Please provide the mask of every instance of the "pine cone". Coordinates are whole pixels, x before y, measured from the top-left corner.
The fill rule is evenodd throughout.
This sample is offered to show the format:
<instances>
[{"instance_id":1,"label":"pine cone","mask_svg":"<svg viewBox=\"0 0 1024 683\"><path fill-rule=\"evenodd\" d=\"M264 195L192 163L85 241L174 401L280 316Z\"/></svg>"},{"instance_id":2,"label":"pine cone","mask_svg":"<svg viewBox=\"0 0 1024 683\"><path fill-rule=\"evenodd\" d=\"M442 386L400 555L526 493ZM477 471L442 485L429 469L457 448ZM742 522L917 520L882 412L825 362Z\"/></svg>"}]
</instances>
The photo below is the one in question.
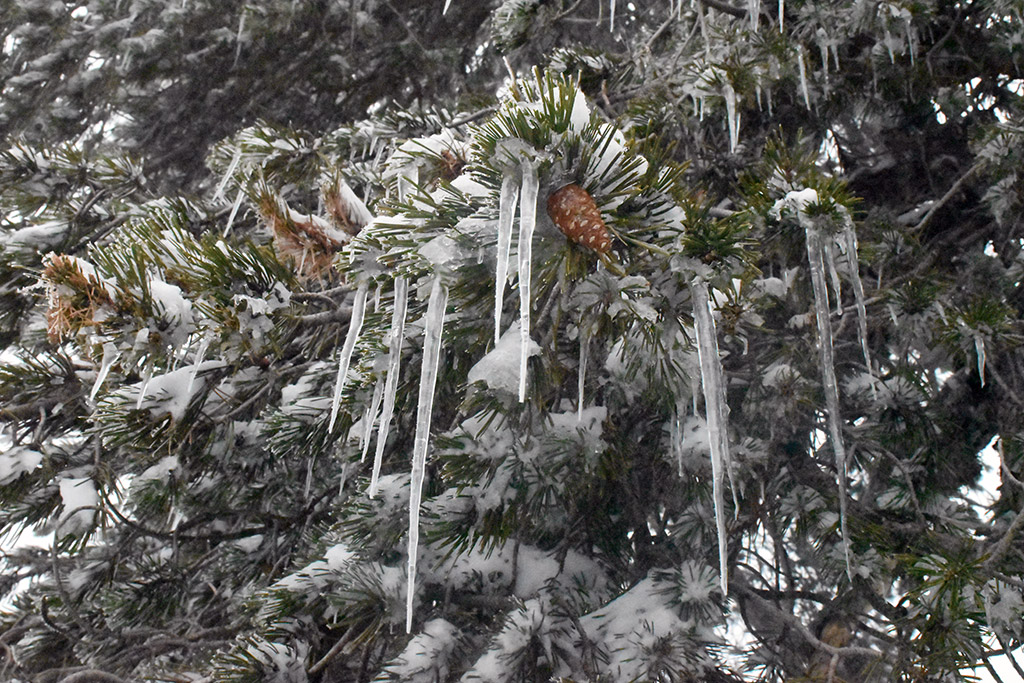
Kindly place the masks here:
<instances>
[{"instance_id":1,"label":"pine cone","mask_svg":"<svg viewBox=\"0 0 1024 683\"><path fill-rule=\"evenodd\" d=\"M604 222L593 198L586 190L575 184L568 184L550 195L547 202L548 213L555 225L572 241L602 254L609 252L612 245L612 235Z\"/></svg>"}]
</instances>

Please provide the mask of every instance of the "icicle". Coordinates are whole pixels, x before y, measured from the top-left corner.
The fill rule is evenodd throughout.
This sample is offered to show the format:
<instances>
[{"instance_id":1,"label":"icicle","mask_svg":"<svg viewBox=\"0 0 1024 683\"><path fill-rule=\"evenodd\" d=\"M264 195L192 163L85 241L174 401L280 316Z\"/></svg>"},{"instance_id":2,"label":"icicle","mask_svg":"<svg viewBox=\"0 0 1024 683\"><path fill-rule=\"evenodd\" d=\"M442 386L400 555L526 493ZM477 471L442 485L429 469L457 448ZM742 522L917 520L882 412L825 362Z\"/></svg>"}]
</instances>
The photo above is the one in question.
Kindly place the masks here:
<instances>
[{"instance_id":1,"label":"icicle","mask_svg":"<svg viewBox=\"0 0 1024 683\"><path fill-rule=\"evenodd\" d=\"M383 378L379 378L375 385L374 391L371 402L364 415L363 432L361 438L361 455L360 462L364 462L369 449L369 445L372 437L373 425L378 413L381 403L385 382Z\"/></svg>"},{"instance_id":2,"label":"icicle","mask_svg":"<svg viewBox=\"0 0 1024 683\"><path fill-rule=\"evenodd\" d=\"M384 390L383 405L379 423L375 456L368 492L370 499L376 495L383 454L388 436L393 413L400 370L401 350L404 340L404 330L407 307L408 279L402 276L395 279L394 309L392 316L389 346L389 355L386 384Z\"/></svg>"},{"instance_id":3,"label":"icicle","mask_svg":"<svg viewBox=\"0 0 1024 683\"><path fill-rule=\"evenodd\" d=\"M702 3L698 5L698 13L701 32L704 43L705 58L709 60L711 55L710 41L706 18L706 12Z\"/></svg>"},{"instance_id":4,"label":"icicle","mask_svg":"<svg viewBox=\"0 0 1024 683\"><path fill-rule=\"evenodd\" d=\"M526 394L527 363L531 346L530 331L532 260L532 244L536 221L536 212L539 183L537 166L529 161L522 163L522 179L520 215L520 228L518 240L520 312L521 355L520 353L519 401L524 403Z\"/></svg>"},{"instance_id":5,"label":"icicle","mask_svg":"<svg viewBox=\"0 0 1024 683\"><path fill-rule=\"evenodd\" d=\"M760 0L748 0L748 13L750 14L751 28L756 34L759 28Z\"/></svg>"},{"instance_id":6,"label":"icicle","mask_svg":"<svg viewBox=\"0 0 1024 683\"><path fill-rule=\"evenodd\" d=\"M504 290L507 283L507 279L512 227L518 196L517 178L514 173L508 172L503 178L499 199L499 212L495 288L494 333L495 345L499 341L501 334L501 320L503 305Z\"/></svg>"},{"instance_id":7,"label":"icicle","mask_svg":"<svg viewBox=\"0 0 1024 683\"><path fill-rule=\"evenodd\" d=\"M806 108L809 110L811 109L811 104L808 85L806 69L803 53L803 49L802 45L797 45L797 56L801 89Z\"/></svg>"},{"instance_id":8,"label":"icicle","mask_svg":"<svg viewBox=\"0 0 1024 683\"><path fill-rule=\"evenodd\" d=\"M682 401L677 401L672 418L671 429L672 448L677 465L677 473L680 478L684 476L683 445L684 434L683 427L683 418L686 413L686 404Z\"/></svg>"},{"instance_id":9,"label":"icicle","mask_svg":"<svg viewBox=\"0 0 1024 683\"><path fill-rule=\"evenodd\" d=\"M730 82L726 82L723 87L723 91L727 113L727 121L730 144L730 152L733 153L738 145L739 125L739 121L736 109L736 93Z\"/></svg>"},{"instance_id":10,"label":"icicle","mask_svg":"<svg viewBox=\"0 0 1024 683\"><path fill-rule=\"evenodd\" d=\"M103 353L100 366L93 386L89 396L89 401L92 402L95 398L101 386L108 374L113 364L120 354L113 342L105 342L102 347Z\"/></svg>"},{"instance_id":11,"label":"icicle","mask_svg":"<svg viewBox=\"0 0 1024 683\"><path fill-rule=\"evenodd\" d=\"M383 287L383 283L379 283L375 289L373 300L373 312L377 312L379 310L381 298Z\"/></svg>"},{"instance_id":12,"label":"icicle","mask_svg":"<svg viewBox=\"0 0 1024 683\"><path fill-rule=\"evenodd\" d=\"M842 437L838 387L835 371L831 324L829 315L823 256L824 248L821 235L812 226L806 226L806 242L815 306L815 315L819 340L819 354L826 401L827 422L835 456L839 491L840 515L840 528L848 577L852 579L852 571L846 518L847 514L847 467L844 443Z\"/></svg>"},{"instance_id":13,"label":"icicle","mask_svg":"<svg viewBox=\"0 0 1024 683\"><path fill-rule=\"evenodd\" d=\"M578 380L578 404L577 408L578 420L581 423L583 414L585 390L585 376L589 353L589 343L590 345L589 333L586 327L581 326L579 330L580 353L579 357Z\"/></svg>"},{"instance_id":14,"label":"icicle","mask_svg":"<svg viewBox=\"0 0 1024 683\"><path fill-rule=\"evenodd\" d=\"M223 177L217 187L212 201L216 202L223 198L223 193L229 180L237 167L242 155L241 146L239 146L235 151L231 161Z\"/></svg>"},{"instance_id":15,"label":"icicle","mask_svg":"<svg viewBox=\"0 0 1024 683\"><path fill-rule=\"evenodd\" d=\"M911 65L912 69L915 65L916 59L916 53L914 43L914 39L911 21L909 18L905 20L905 25L907 42Z\"/></svg>"},{"instance_id":16,"label":"icicle","mask_svg":"<svg viewBox=\"0 0 1024 683\"><path fill-rule=\"evenodd\" d=\"M728 593L727 531L725 522L724 477L726 468L730 462L727 427L728 408L726 404L715 324L711 310L708 283L702 278L696 277L691 284L694 321L710 445L712 466L713 499L718 542L721 587L724 595Z\"/></svg>"},{"instance_id":17,"label":"icicle","mask_svg":"<svg viewBox=\"0 0 1024 683\"><path fill-rule=\"evenodd\" d=\"M139 393L136 404L136 410L141 409L153 374L153 368L150 363L145 369L141 384Z\"/></svg>"},{"instance_id":18,"label":"icicle","mask_svg":"<svg viewBox=\"0 0 1024 683\"><path fill-rule=\"evenodd\" d=\"M246 9L244 6L239 16L239 22L236 35L236 48L233 65L237 65L241 54L243 43L242 39L245 23Z\"/></svg>"},{"instance_id":19,"label":"icicle","mask_svg":"<svg viewBox=\"0 0 1024 683\"><path fill-rule=\"evenodd\" d=\"M613 32L614 30L614 26L616 6L616 0L610 0L610 31Z\"/></svg>"},{"instance_id":20,"label":"icicle","mask_svg":"<svg viewBox=\"0 0 1024 683\"><path fill-rule=\"evenodd\" d=\"M785 0L778 0L778 18L779 32L782 33L784 32L784 22L785 4Z\"/></svg>"},{"instance_id":21,"label":"icicle","mask_svg":"<svg viewBox=\"0 0 1024 683\"><path fill-rule=\"evenodd\" d=\"M230 230L242 202L244 195L243 190L239 189L231 209L223 235L226 237Z\"/></svg>"},{"instance_id":22,"label":"icicle","mask_svg":"<svg viewBox=\"0 0 1024 683\"><path fill-rule=\"evenodd\" d=\"M974 342L977 358L977 365L981 387L985 387L986 349L984 339L981 335L975 334L974 337Z\"/></svg>"},{"instance_id":23,"label":"icicle","mask_svg":"<svg viewBox=\"0 0 1024 683\"><path fill-rule=\"evenodd\" d=\"M834 294L835 301L836 315L841 316L843 312L841 294L841 281L836 267L834 249L831 238L823 244L823 252Z\"/></svg>"},{"instance_id":24,"label":"icicle","mask_svg":"<svg viewBox=\"0 0 1024 683\"><path fill-rule=\"evenodd\" d=\"M446 15L447 12L450 6L452 0L446 0L443 8L442 15L442 16Z\"/></svg>"},{"instance_id":25,"label":"icicle","mask_svg":"<svg viewBox=\"0 0 1024 683\"><path fill-rule=\"evenodd\" d=\"M368 293L368 284L364 281L358 287L355 294L349 326L339 359L339 369L334 390L331 413L328 428L328 433L333 433L333 428L339 411L341 396L347 376L352 355L361 330Z\"/></svg>"},{"instance_id":26,"label":"icicle","mask_svg":"<svg viewBox=\"0 0 1024 683\"><path fill-rule=\"evenodd\" d=\"M848 267L853 288L858 320L858 335L867 371L872 374L872 366L868 341L867 319L865 294L862 281L859 273L858 248L856 232L852 222L848 217L846 226L842 232L846 247ZM873 393L876 389L873 382L871 386Z\"/></svg>"},{"instance_id":27,"label":"icicle","mask_svg":"<svg viewBox=\"0 0 1024 683\"><path fill-rule=\"evenodd\" d=\"M400 170L397 179L397 197L399 201L405 201L410 191L415 188L419 180L419 166L406 166Z\"/></svg>"},{"instance_id":28,"label":"icicle","mask_svg":"<svg viewBox=\"0 0 1024 683\"><path fill-rule=\"evenodd\" d=\"M412 628L419 531L419 512L429 439L431 418L440 354L445 311L448 297L448 289L442 282L441 275L436 275L433 282L425 316L423 358L419 390L411 476L408 541L408 557L406 630L409 634Z\"/></svg>"}]
</instances>

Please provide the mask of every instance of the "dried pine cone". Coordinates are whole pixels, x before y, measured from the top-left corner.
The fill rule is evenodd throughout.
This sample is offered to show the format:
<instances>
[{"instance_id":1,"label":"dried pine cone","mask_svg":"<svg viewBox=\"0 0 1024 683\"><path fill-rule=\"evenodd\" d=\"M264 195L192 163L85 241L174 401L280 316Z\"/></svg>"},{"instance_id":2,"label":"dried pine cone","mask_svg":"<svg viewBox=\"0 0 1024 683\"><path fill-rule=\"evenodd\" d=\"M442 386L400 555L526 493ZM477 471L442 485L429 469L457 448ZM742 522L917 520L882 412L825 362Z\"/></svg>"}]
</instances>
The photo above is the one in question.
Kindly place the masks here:
<instances>
[{"instance_id":1,"label":"dried pine cone","mask_svg":"<svg viewBox=\"0 0 1024 683\"><path fill-rule=\"evenodd\" d=\"M609 252L612 245L612 235L604 222L593 198L586 190L575 184L568 184L550 195L547 202L548 213L555 225L572 241L602 254Z\"/></svg>"}]
</instances>

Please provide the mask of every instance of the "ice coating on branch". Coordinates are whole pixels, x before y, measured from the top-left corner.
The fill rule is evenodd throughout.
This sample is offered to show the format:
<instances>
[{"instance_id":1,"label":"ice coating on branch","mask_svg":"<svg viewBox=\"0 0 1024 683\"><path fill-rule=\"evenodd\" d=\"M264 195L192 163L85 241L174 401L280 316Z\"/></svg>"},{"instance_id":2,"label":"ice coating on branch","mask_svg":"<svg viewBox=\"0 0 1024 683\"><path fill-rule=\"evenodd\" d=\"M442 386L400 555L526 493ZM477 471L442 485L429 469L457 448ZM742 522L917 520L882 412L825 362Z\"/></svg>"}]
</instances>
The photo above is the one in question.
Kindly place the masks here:
<instances>
[{"instance_id":1,"label":"ice coating on branch","mask_svg":"<svg viewBox=\"0 0 1024 683\"><path fill-rule=\"evenodd\" d=\"M368 282L363 282L357 288L353 302L353 306L348 329L343 347L339 357L339 369L332 399L332 406L328 429L328 433L333 433L333 428L339 411L341 396L347 377L352 355L360 334L365 310L365 306L368 294Z\"/></svg>"},{"instance_id":2,"label":"ice coating on branch","mask_svg":"<svg viewBox=\"0 0 1024 683\"><path fill-rule=\"evenodd\" d=\"M431 419L440 354L445 312L449 292L440 275L436 275L433 281L424 322L423 356L419 389L411 474L408 540L408 561L406 607L406 630L409 634L412 628L419 531L419 513L429 440Z\"/></svg>"},{"instance_id":3,"label":"ice coating on branch","mask_svg":"<svg viewBox=\"0 0 1024 683\"><path fill-rule=\"evenodd\" d=\"M805 103L805 107L809 110L811 109L811 104L808 85L806 69L802 45L797 45L797 57L801 90L803 98Z\"/></svg>"},{"instance_id":4,"label":"ice coating on branch","mask_svg":"<svg viewBox=\"0 0 1024 683\"><path fill-rule=\"evenodd\" d=\"M850 277L852 282L858 321L858 335L867 371L872 373L872 366L868 341L866 305L866 299L862 281L859 274L858 247L856 232L852 222L847 215L847 224L842 233L845 245ZM875 392L874 383L872 383L872 392Z\"/></svg>"},{"instance_id":5,"label":"ice coating on branch","mask_svg":"<svg viewBox=\"0 0 1024 683\"><path fill-rule=\"evenodd\" d=\"M377 492L383 453L389 433L391 420L393 416L397 386L400 371L401 351L404 340L404 333L408 293L408 279L401 275L395 279L394 309L392 315L389 343L389 353L386 384L384 388L383 403L379 424L374 462L368 492L370 498L374 498Z\"/></svg>"},{"instance_id":6,"label":"ice coating on branch","mask_svg":"<svg viewBox=\"0 0 1024 683\"><path fill-rule=\"evenodd\" d=\"M120 354L116 346L113 342L107 342L103 344L101 363L95 380L89 396L89 402L94 400L102 384L106 378L113 364Z\"/></svg>"},{"instance_id":7,"label":"ice coating on branch","mask_svg":"<svg viewBox=\"0 0 1024 683\"><path fill-rule=\"evenodd\" d=\"M524 403L526 394L527 365L531 340L530 335L532 258L532 244L536 221L537 200L539 189L539 182L537 166L529 161L522 163L522 178L519 237L518 242L519 272L520 318L521 349L519 383L519 401Z\"/></svg>"},{"instance_id":8,"label":"ice coating on branch","mask_svg":"<svg viewBox=\"0 0 1024 683\"><path fill-rule=\"evenodd\" d=\"M725 470L730 457L729 452L727 419L728 409L726 403L715 325L710 306L708 283L698 276L691 284L694 321L709 435L712 466L713 499L718 540L720 579L723 595L728 593L727 531L725 522L724 481Z\"/></svg>"},{"instance_id":9,"label":"ice coating on branch","mask_svg":"<svg viewBox=\"0 0 1024 683\"><path fill-rule=\"evenodd\" d=\"M495 309L494 314L495 324L494 337L496 345L501 336L501 320L504 292L507 280L512 228L518 195L517 179L514 173L508 172L504 175L500 192L495 287Z\"/></svg>"},{"instance_id":10,"label":"ice coating on branch","mask_svg":"<svg viewBox=\"0 0 1024 683\"><path fill-rule=\"evenodd\" d=\"M727 114L727 121L730 144L730 152L735 152L738 143L739 129L739 118L736 110L737 104L735 91L731 83L726 82L723 87L723 93L725 101Z\"/></svg>"},{"instance_id":11,"label":"ice coating on branch","mask_svg":"<svg viewBox=\"0 0 1024 683\"><path fill-rule=\"evenodd\" d=\"M823 239L818 230L809 225L806 228L806 244L814 298L815 316L819 340L819 356L826 402L827 422L836 462L840 508L840 528L848 577L852 578L852 573L847 525L847 464L840 419L838 385L835 369L831 324L829 315L825 275Z\"/></svg>"},{"instance_id":12,"label":"ice coating on branch","mask_svg":"<svg viewBox=\"0 0 1024 683\"><path fill-rule=\"evenodd\" d=\"M360 462L364 462L368 452L370 442L372 437L373 425L378 413L383 395L385 380L384 378L377 378L371 403L368 407L364 416L363 432L361 436L361 455Z\"/></svg>"}]
</instances>

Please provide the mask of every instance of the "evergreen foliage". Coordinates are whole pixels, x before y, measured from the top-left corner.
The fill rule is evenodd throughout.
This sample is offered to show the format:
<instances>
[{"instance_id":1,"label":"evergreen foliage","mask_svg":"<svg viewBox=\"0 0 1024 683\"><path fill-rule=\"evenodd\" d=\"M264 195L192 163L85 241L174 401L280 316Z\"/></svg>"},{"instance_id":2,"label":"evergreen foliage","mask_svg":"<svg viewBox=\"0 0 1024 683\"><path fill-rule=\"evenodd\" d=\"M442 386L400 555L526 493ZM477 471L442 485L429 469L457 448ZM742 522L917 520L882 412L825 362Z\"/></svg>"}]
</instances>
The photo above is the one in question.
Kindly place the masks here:
<instances>
[{"instance_id":1,"label":"evergreen foliage","mask_svg":"<svg viewBox=\"0 0 1024 683\"><path fill-rule=\"evenodd\" d=\"M778 681L963 681L1024 641L1024 286L1024 73L1024 5L1018 0L917 0L621 2L598 0L224 2L208 0L26 0L0 8L0 287L0 436L1 678L20 681ZM577 187L549 216L547 198L570 184Z\"/></svg>"}]
</instances>

